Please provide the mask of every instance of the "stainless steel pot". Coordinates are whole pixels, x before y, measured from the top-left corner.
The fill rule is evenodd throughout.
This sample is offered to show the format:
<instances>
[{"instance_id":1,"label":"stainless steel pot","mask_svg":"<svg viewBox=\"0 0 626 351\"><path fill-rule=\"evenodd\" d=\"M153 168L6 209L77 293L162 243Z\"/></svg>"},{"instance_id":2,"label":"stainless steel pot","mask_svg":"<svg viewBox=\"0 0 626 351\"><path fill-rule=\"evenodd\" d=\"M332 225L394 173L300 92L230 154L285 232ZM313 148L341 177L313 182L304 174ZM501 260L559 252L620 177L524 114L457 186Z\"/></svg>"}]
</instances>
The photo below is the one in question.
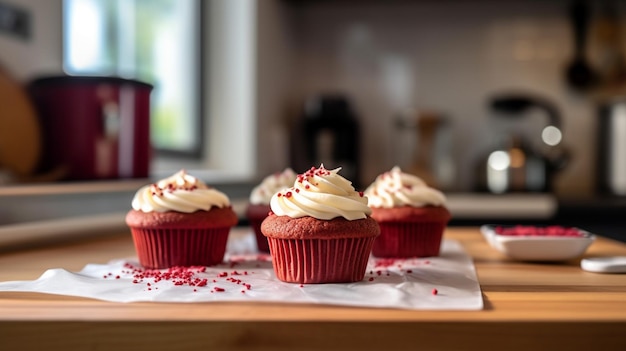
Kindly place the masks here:
<instances>
[{"instance_id":1,"label":"stainless steel pot","mask_svg":"<svg viewBox=\"0 0 626 351\"><path fill-rule=\"evenodd\" d=\"M615 98L602 104L599 110L598 147L598 169L597 181L598 189L601 193L605 193L622 196L626 194L626 98Z\"/></svg>"}]
</instances>

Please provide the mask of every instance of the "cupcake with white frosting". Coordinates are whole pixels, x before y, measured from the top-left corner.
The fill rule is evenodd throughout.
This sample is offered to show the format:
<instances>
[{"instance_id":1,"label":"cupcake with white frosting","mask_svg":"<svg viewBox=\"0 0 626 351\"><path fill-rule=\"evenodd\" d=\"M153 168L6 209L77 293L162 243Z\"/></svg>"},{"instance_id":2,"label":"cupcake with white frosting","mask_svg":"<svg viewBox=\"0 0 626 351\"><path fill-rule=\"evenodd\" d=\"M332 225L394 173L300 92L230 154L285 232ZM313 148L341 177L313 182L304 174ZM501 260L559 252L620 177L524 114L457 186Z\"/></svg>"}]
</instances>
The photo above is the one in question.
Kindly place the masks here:
<instances>
[{"instance_id":1,"label":"cupcake with white frosting","mask_svg":"<svg viewBox=\"0 0 626 351\"><path fill-rule=\"evenodd\" d=\"M366 189L365 193L368 198L368 205L372 210L371 216L380 224L381 234L373 246L373 255L379 257L398 257L396 258L438 256L444 230L451 217L450 213L446 207L446 197L442 192L426 185L424 181L417 176L402 172L399 167L395 167L390 171L380 174L370 186Z\"/></svg>"},{"instance_id":2,"label":"cupcake with white frosting","mask_svg":"<svg viewBox=\"0 0 626 351\"><path fill-rule=\"evenodd\" d=\"M302 174L298 175L292 187L280 191L273 195L270 202L271 212L263 222L261 228L263 235L267 237L277 278L285 282L302 283L334 283L359 281L363 279L374 239L380 234L379 225L370 216L371 211L367 204L367 199L362 192L356 191L349 181L338 174L339 168L327 171L322 165L319 169L314 167Z\"/></svg>"},{"instance_id":3,"label":"cupcake with white frosting","mask_svg":"<svg viewBox=\"0 0 626 351\"><path fill-rule=\"evenodd\" d=\"M246 211L246 216L255 234L257 243L257 247L260 252L265 252L269 253L269 248L267 240L262 234L260 228L263 221L268 215L270 211L270 200L274 194L281 190L292 186L296 179L296 174L291 168L287 168L281 172L272 174L264 178L261 183L254 187L250 194L249 201Z\"/></svg>"},{"instance_id":4,"label":"cupcake with white frosting","mask_svg":"<svg viewBox=\"0 0 626 351\"><path fill-rule=\"evenodd\" d=\"M172 176L141 188L136 193L132 201L132 209L126 214L126 223L130 227L139 261L142 266L156 269L177 266L208 266L217 264L222 262L230 229L239 222L227 195L207 185L203 182L182 170Z\"/></svg>"}]
</instances>

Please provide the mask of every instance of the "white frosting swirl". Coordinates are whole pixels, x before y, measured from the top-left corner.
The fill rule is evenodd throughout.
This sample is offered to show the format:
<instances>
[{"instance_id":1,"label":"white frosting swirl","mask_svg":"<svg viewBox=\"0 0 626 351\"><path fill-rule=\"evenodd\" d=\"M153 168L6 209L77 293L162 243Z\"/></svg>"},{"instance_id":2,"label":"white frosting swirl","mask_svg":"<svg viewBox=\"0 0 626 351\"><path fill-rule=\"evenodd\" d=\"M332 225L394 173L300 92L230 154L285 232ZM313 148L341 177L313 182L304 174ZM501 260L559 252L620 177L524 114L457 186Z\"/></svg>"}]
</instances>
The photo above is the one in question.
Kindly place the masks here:
<instances>
[{"instance_id":1,"label":"white frosting swirl","mask_svg":"<svg viewBox=\"0 0 626 351\"><path fill-rule=\"evenodd\" d=\"M213 206L221 208L229 206L230 204L229 198L223 193L213 188L209 187L203 182L181 170L172 176L141 188L136 193L132 201L132 209L144 212L163 212L174 211L186 213L192 213L199 210L203 210L207 211Z\"/></svg>"},{"instance_id":2,"label":"white frosting swirl","mask_svg":"<svg viewBox=\"0 0 626 351\"><path fill-rule=\"evenodd\" d=\"M269 204L272 196L280 190L287 188L293 185L296 179L296 173L290 168L286 168L283 172L270 175L264 178L263 181L252 190L249 200L251 204Z\"/></svg>"},{"instance_id":3,"label":"white frosting swirl","mask_svg":"<svg viewBox=\"0 0 626 351\"><path fill-rule=\"evenodd\" d=\"M339 168L332 170L326 170L321 164L320 168L312 168L306 172L298 175L293 187L281 190L273 195L270 202L271 211L280 216L287 216L294 218L309 216L322 220L329 220L341 216L348 220L364 219L371 213L371 209L367 206L367 199L362 192L357 192L348 180L338 174Z\"/></svg>"},{"instance_id":4,"label":"white frosting swirl","mask_svg":"<svg viewBox=\"0 0 626 351\"><path fill-rule=\"evenodd\" d=\"M429 206L441 206L445 205L446 199L443 193L433 188L427 186L423 180L416 176L402 172L400 168L396 166L390 171L379 175L371 185L365 190L365 194L368 198L368 204L370 207L383 208L389 208L405 206L420 207Z\"/></svg>"}]
</instances>

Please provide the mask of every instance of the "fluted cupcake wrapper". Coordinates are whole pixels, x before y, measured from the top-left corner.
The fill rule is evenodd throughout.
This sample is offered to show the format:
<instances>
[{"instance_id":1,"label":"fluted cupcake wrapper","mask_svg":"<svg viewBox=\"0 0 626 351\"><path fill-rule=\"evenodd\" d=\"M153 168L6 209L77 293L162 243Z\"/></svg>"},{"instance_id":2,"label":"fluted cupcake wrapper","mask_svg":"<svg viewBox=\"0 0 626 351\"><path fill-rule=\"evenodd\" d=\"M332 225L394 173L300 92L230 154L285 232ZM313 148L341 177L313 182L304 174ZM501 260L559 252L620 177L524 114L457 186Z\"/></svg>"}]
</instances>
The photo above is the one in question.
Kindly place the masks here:
<instances>
[{"instance_id":1,"label":"fluted cupcake wrapper","mask_svg":"<svg viewBox=\"0 0 626 351\"><path fill-rule=\"evenodd\" d=\"M273 261L274 270L278 279L286 282L306 284L313 283L338 283L353 282L362 280L365 274L374 239L374 237L334 239L280 239L267 237Z\"/></svg>"},{"instance_id":2,"label":"fluted cupcake wrapper","mask_svg":"<svg viewBox=\"0 0 626 351\"><path fill-rule=\"evenodd\" d=\"M261 225L264 218L260 220L249 218L249 223L252 228L255 235L258 251L268 253L270 252L268 241L266 237L262 234L261 229Z\"/></svg>"},{"instance_id":3,"label":"fluted cupcake wrapper","mask_svg":"<svg viewBox=\"0 0 626 351\"><path fill-rule=\"evenodd\" d=\"M224 257L230 227L207 229L157 229L131 228L132 235L139 261L143 267L153 269L169 268L175 266L209 266L221 263Z\"/></svg>"},{"instance_id":4,"label":"fluted cupcake wrapper","mask_svg":"<svg viewBox=\"0 0 626 351\"><path fill-rule=\"evenodd\" d=\"M431 257L439 255L442 238L447 222L384 222L379 224L381 229L381 235L375 240L372 250L374 256L386 258Z\"/></svg>"}]
</instances>

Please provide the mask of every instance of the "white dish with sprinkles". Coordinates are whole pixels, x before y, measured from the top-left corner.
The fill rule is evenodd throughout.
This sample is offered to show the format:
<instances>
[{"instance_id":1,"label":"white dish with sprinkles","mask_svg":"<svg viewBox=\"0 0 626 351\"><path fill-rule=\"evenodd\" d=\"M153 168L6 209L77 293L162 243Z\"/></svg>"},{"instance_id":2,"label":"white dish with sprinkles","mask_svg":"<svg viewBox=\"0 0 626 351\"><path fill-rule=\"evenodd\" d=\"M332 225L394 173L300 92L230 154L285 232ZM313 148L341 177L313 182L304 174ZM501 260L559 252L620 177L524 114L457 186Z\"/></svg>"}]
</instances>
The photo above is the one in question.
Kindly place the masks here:
<instances>
[{"instance_id":1,"label":"white dish with sprinkles","mask_svg":"<svg viewBox=\"0 0 626 351\"><path fill-rule=\"evenodd\" d=\"M595 239L595 235L579 228L555 226L509 225L495 225L491 224L481 226L480 230L483 236L490 246L513 259L523 261L564 261L581 257Z\"/></svg>"}]
</instances>

